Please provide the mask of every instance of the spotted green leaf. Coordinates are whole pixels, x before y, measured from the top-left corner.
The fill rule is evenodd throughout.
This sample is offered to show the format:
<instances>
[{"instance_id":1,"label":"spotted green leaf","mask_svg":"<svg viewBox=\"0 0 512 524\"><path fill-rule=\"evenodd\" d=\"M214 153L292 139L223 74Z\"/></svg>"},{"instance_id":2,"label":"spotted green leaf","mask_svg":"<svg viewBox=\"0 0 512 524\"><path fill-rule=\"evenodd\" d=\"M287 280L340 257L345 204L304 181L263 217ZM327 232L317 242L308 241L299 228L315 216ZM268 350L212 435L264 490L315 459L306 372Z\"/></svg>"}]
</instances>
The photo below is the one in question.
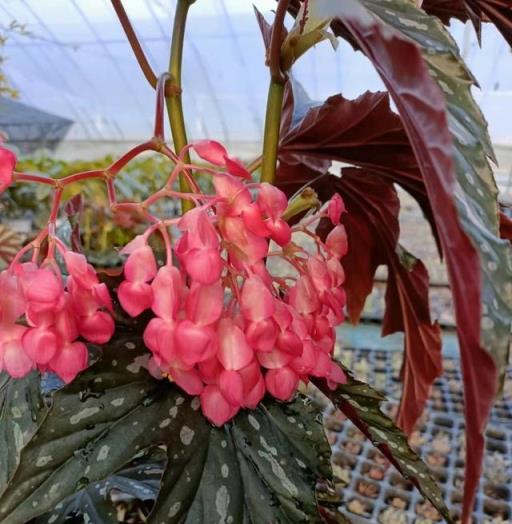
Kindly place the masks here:
<instances>
[{"instance_id":1,"label":"spotted green leaf","mask_svg":"<svg viewBox=\"0 0 512 524\"><path fill-rule=\"evenodd\" d=\"M254 411L243 411L230 423L221 428L212 427L201 414L198 398L189 397L165 380L157 381L143 368L149 357L136 335L117 340L104 349L104 356L69 385L54 393L52 405L35 436L22 451L19 466L0 500L0 524L24 524L33 518L52 511L71 495L104 480L124 467L140 452L161 444L166 448L167 462L158 497L148 522L207 524L222 521L226 523L320 522L314 486L318 478L330 478L330 450L324 433L320 414L306 398L299 397L288 405L266 400ZM84 519L93 517L85 512Z\"/></svg>"},{"instance_id":2,"label":"spotted green leaf","mask_svg":"<svg viewBox=\"0 0 512 524\"><path fill-rule=\"evenodd\" d=\"M339 386L333 391L326 385L325 381L315 380L316 384L333 403L339 409L361 430L406 479L412 482L448 522L452 522L449 511L444 502L442 491L432 476L428 468L420 458L409 446L406 435L381 410L381 405L386 399L382 394L376 391L366 384L353 378L348 370L344 368L347 378L347 383Z\"/></svg>"},{"instance_id":3,"label":"spotted green leaf","mask_svg":"<svg viewBox=\"0 0 512 524\"><path fill-rule=\"evenodd\" d=\"M14 380L5 373L0 373L0 493L2 492L16 468L21 450L33 434L44 411L43 401L40 392L40 379L34 372L23 379Z\"/></svg>"}]
</instances>

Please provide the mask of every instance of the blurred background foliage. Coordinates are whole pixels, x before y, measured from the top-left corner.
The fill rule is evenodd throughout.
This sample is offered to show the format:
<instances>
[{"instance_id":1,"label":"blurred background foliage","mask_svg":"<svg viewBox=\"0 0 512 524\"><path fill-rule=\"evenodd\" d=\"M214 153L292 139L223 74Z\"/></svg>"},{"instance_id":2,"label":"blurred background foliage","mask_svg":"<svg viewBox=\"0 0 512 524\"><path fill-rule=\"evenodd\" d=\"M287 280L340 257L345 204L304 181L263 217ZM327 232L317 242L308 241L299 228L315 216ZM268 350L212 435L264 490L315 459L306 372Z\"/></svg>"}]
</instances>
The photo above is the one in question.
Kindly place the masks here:
<instances>
[{"instance_id":1,"label":"blurred background foliage","mask_svg":"<svg viewBox=\"0 0 512 524\"><path fill-rule=\"evenodd\" d=\"M94 264L105 267L117 266L120 261L118 249L144 230L146 222L143 217L133 213L124 212L112 214L108 202L105 184L100 180L90 180L69 185L64 192L61 217L58 223L59 233L67 242L71 241L71 236L79 230L80 247ZM34 184L15 184L0 196L0 263L6 264L17 250L12 248L14 233L18 244L29 241L34 231L44 227L49 214L52 196L52 188L46 185ZM120 202L139 201L143 200L163 186L173 167L172 163L164 157L154 154L144 154L130 162L116 178L116 188ZM53 159L46 156L21 159L16 166L18 172L35 173L57 179L79 172L107 168L115 160L111 155L92 161L75 161L69 162ZM163 217L174 217L179 210L180 200L161 200L150 209L153 214ZM199 185L208 192L210 183L209 178L198 175ZM4 236L9 245L2 249Z\"/></svg>"}]
</instances>

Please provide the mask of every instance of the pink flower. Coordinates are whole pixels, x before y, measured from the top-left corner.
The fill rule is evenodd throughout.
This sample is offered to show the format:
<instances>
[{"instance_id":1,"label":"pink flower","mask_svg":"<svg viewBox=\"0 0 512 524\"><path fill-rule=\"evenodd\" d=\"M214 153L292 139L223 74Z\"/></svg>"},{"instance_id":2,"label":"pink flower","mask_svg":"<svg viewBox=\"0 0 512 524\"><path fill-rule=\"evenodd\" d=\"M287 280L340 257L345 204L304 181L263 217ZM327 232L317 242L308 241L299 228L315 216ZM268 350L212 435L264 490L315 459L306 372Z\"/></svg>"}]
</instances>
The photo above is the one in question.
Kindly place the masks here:
<instances>
[{"instance_id":1,"label":"pink flower","mask_svg":"<svg viewBox=\"0 0 512 524\"><path fill-rule=\"evenodd\" d=\"M236 176L250 180L251 178L250 174L242 163L237 159L229 157L227 152L223 145L218 142L210 140L203 140L193 143L191 146L202 159L214 165L221 167L225 167L228 172L234 176Z\"/></svg>"},{"instance_id":2,"label":"pink flower","mask_svg":"<svg viewBox=\"0 0 512 524\"><path fill-rule=\"evenodd\" d=\"M348 249L348 243L346 231L343 225L339 224L328 234L326 241L326 245L330 252L337 257L341 258L347 253Z\"/></svg>"},{"instance_id":3,"label":"pink flower","mask_svg":"<svg viewBox=\"0 0 512 524\"><path fill-rule=\"evenodd\" d=\"M14 324L10 326L2 326L0 337L0 371L5 370L12 378L21 378L27 375L34 367L34 363L23 349L22 339L28 328Z\"/></svg>"},{"instance_id":4,"label":"pink flower","mask_svg":"<svg viewBox=\"0 0 512 524\"><path fill-rule=\"evenodd\" d=\"M135 317L139 315L145 310L150 308L153 301L153 294L152 289L149 283L155 276L157 272L157 264L152 249L147 245L142 245L130 253L124 267L124 274L126 279L120 285L118 289L118 297L123 308L130 316Z\"/></svg>"},{"instance_id":5,"label":"pink flower","mask_svg":"<svg viewBox=\"0 0 512 524\"><path fill-rule=\"evenodd\" d=\"M220 276L223 266L221 257L219 251L219 240L217 232L211 223L205 210L200 208L195 208L187 213L179 222L179 226L183 234L176 244L175 252L184 266L186 271L192 279L206 285L214 283Z\"/></svg>"},{"instance_id":6,"label":"pink flower","mask_svg":"<svg viewBox=\"0 0 512 524\"><path fill-rule=\"evenodd\" d=\"M299 376L289 367L282 367L278 369L272 369L267 372L265 376L265 383L268 390L273 396L279 400L286 401L290 400L297 388L299 380Z\"/></svg>"},{"instance_id":7,"label":"pink flower","mask_svg":"<svg viewBox=\"0 0 512 524\"><path fill-rule=\"evenodd\" d=\"M223 318L220 322L218 327L219 345L219 351L218 356L219 360L226 370L239 370L248 365L254 359L254 352L247 342L244 332L236 325L232 319L228 318Z\"/></svg>"},{"instance_id":8,"label":"pink flower","mask_svg":"<svg viewBox=\"0 0 512 524\"><path fill-rule=\"evenodd\" d=\"M215 385L207 385L201 394L200 398L203 414L214 424L220 427L233 417L237 413L238 409L232 405L230 403L223 395L219 387Z\"/></svg>"},{"instance_id":9,"label":"pink flower","mask_svg":"<svg viewBox=\"0 0 512 524\"><path fill-rule=\"evenodd\" d=\"M288 202L285 194L273 185L263 182L260 186L260 190L257 201L258 205L264 214L268 217L265 224L270 232L270 237L278 244L283 246L289 243L291 239L291 231L290 227L281 217L287 208Z\"/></svg>"},{"instance_id":10,"label":"pink flower","mask_svg":"<svg viewBox=\"0 0 512 524\"><path fill-rule=\"evenodd\" d=\"M0 146L0 194L4 191L9 187L12 182L14 169L16 164L16 156L9 150L5 148Z\"/></svg>"},{"instance_id":11,"label":"pink flower","mask_svg":"<svg viewBox=\"0 0 512 524\"><path fill-rule=\"evenodd\" d=\"M341 197L338 193L335 193L328 203L327 214L333 225L335 226L339 224L342 213L346 212L345 205Z\"/></svg>"}]
</instances>

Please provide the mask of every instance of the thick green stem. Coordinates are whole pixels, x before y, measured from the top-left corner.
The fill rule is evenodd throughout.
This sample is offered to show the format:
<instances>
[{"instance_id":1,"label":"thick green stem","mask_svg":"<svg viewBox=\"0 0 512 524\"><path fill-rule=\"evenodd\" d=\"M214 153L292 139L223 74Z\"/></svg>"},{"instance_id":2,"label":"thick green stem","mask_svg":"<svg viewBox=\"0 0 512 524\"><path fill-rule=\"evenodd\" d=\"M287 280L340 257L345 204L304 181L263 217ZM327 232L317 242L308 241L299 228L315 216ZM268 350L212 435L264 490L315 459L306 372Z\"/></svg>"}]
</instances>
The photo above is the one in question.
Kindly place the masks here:
<instances>
[{"instance_id":1,"label":"thick green stem","mask_svg":"<svg viewBox=\"0 0 512 524\"><path fill-rule=\"evenodd\" d=\"M178 0L177 5L174 22L169 67L173 91L172 95L167 98L167 107L175 151L178 155L182 149L188 144L183 111L181 91L181 80L183 49L186 23L188 11L190 6L195 0ZM180 191L187 193L193 191L183 175L180 175ZM193 207L193 202L182 200L182 212L184 213ZM187 164L190 164L190 156L186 153L184 160Z\"/></svg>"},{"instance_id":2,"label":"thick green stem","mask_svg":"<svg viewBox=\"0 0 512 524\"><path fill-rule=\"evenodd\" d=\"M264 135L263 154L261 174L261 182L267 182L273 184L275 180L279 142L281 118L285 84L272 80L270 84L267 105Z\"/></svg>"}]
</instances>

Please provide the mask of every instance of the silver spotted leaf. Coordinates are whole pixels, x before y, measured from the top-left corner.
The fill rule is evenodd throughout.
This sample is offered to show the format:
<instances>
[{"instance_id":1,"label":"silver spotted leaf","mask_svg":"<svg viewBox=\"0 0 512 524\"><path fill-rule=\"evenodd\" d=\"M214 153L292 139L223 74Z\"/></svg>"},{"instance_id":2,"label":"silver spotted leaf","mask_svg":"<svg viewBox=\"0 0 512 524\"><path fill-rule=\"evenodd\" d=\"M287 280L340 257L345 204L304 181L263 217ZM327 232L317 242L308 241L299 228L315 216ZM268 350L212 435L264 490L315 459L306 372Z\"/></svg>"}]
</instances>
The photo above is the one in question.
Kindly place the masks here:
<instances>
[{"instance_id":1,"label":"silver spotted leaf","mask_svg":"<svg viewBox=\"0 0 512 524\"><path fill-rule=\"evenodd\" d=\"M307 399L299 397L287 405L265 400L255 411L241 411L233 421L221 428L212 427L201 414L198 398L189 397L167 381L157 381L144 369L149 357L138 336L120 338L105 347L103 357L71 383L54 393L52 405L41 424L37 433L22 451L19 466L0 500L0 524L22 524L54 510L70 496L106 479L121 470L143 451L158 446L165 446L167 461L158 496L148 522L207 524L222 521L226 523L321 522L315 495L316 480L330 477L330 449L323 430L321 415Z\"/></svg>"},{"instance_id":2,"label":"silver spotted leaf","mask_svg":"<svg viewBox=\"0 0 512 524\"><path fill-rule=\"evenodd\" d=\"M14 380L5 373L0 373L0 494L5 488L8 481L16 469L21 451L32 436L45 410L40 391L40 378L35 372L21 379Z\"/></svg>"},{"instance_id":3,"label":"silver spotted leaf","mask_svg":"<svg viewBox=\"0 0 512 524\"><path fill-rule=\"evenodd\" d=\"M337 386L336 390L331 390L323 380L315 379L314 383L331 401L338 408L351 420L397 469L403 477L414 484L448 522L452 522L449 511L443 499L443 493L423 461L410 447L406 436L401 429L396 426L392 420L381 411L381 405L386 399L382 394L373 389L365 383L354 379L346 368L343 368L347 377L347 383Z\"/></svg>"}]
</instances>

